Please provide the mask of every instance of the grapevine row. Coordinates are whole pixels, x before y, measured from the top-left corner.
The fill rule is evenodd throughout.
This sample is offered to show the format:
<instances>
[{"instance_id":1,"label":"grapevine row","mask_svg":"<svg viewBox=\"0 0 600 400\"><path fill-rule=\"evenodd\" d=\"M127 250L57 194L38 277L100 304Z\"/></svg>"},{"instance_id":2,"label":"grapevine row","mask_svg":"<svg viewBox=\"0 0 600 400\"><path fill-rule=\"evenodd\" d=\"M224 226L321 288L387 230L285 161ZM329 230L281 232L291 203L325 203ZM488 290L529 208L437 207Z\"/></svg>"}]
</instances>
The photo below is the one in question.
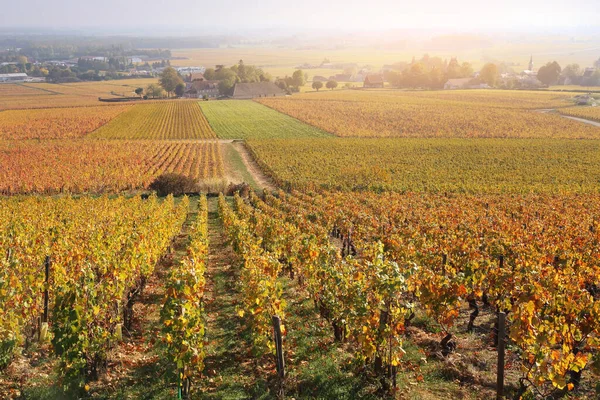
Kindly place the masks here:
<instances>
[{"instance_id":1,"label":"grapevine row","mask_svg":"<svg viewBox=\"0 0 600 400\"><path fill-rule=\"evenodd\" d=\"M76 392L82 391L87 381L95 379L106 364L109 351L122 334L129 330L133 304L155 266L170 244L172 238L179 230L187 214L187 197L177 206L171 196L161 202L154 196L145 201L138 197L130 199L101 197L97 199L87 198L13 198L1 200L0 217L0 246L6 253L0 260L0 306L3 311L0 315L0 347L3 351L0 357L5 364L9 362L13 351L32 335L32 329L45 310L41 293L48 291L50 302L48 329L54 350L59 359L59 373L65 390ZM43 262L47 255L51 260L49 280L45 284Z\"/></svg>"},{"instance_id":2,"label":"grapevine row","mask_svg":"<svg viewBox=\"0 0 600 400\"><path fill-rule=\"evenodd\" d=\"M204 303L205 272L208 254L208 210L206 197L200 197L197 219L190 229L189 237L190 241L187 255L179 264L172 267L166 282L166 294L161 312L162 334L162 340L165 345L168 360L176 367L179 391L182 398L187 398L190 392L193 378L199 374L204 368L203 360L205 356L204 347L205 322Z\"/></svg>"}]
</instances>

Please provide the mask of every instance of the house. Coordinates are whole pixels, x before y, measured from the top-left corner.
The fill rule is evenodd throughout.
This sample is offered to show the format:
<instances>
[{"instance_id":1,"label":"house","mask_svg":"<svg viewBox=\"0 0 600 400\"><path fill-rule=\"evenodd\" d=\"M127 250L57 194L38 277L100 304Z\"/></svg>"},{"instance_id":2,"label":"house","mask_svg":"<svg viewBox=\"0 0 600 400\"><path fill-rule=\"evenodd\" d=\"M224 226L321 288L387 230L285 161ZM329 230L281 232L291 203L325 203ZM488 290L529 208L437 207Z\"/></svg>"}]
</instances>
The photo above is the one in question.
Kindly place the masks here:
<instances>
[{"instance_id":1,"label":"house","mask_svg":"<svg viewBox=\"0 0 600 400\"><path fill-rule=\"evenodd\" d=\"M384 80L382 75L380 74L368 74L364 80L363 87L366 88L383 88L384 86Z\"/></svg>"},{"instance_id":2,"label":"house","mask_svg":"<svg viewBox=\"0 0 600 400\"><path fill-rule=\"evenodd\" d=\"M234 87L233 93L231 97L235 99L249 99L263 97L272 97L285 96L287 93L274 83L270 82L257 82L255 83L237 83Z\"/></svg>"},{"instance_id":3,"label":"house","mask_svg":"<svg viewBox=\"0 0 600 400\"><path fill-rule=\"evenodd\" d=\"M592 77L596 70L596 68L592 67L587 67L584 72L583 76L584 78L588 78Z\"/></svg>"},{"instance_id":4,"label":"house","mask_svg":"<svg viewBox=\"0 0 600 400\"><path fill-rule=\"evenodd\" d=\"M219 81L213 80L196 80L189 84L189 89L185 91L184 97L189 98L217 98L219 95Z\"/></svg>"},{"instance_id":5,"label":"house","mask_svg":"<svg viewBox=\"0 0 600 400\"><path fill-rule=\"evenodd\" d=\"M444 89L446 90L463 89L469 88L468 87L473 78L457 78L455 79L449 79L444 85Z\"/></svg>"},{"instance_id":6,"label":"house","mask_svg":"<svg viewBox=\"0 0 600 400\"><path fill-rule=\"evenodd\" d=\"M205 79L203 73L199 72L192 72L187 75L187 81L189 82L200 81L204 81Z\"/></svg>"},{"instance_id":7,"label":"house","mask_svg":"<svg viewBox=\"0 0 600 400\"><path fill-rule=\"evenodd\" d=\"M23 82L29 79L28 75L25 73L9 73L7 74L0 74L0 82Z\"/></svg>"},{"instance_id":8,"label":"house","mask_svg":"<svg viewBox=\"0 0 600 400\"><path fill-rule=\"evenodd\" d=\"M314 76L312 80L314 82L326 82L329 80L326 77L322 76Z\"/></svg>"}]
</instances>

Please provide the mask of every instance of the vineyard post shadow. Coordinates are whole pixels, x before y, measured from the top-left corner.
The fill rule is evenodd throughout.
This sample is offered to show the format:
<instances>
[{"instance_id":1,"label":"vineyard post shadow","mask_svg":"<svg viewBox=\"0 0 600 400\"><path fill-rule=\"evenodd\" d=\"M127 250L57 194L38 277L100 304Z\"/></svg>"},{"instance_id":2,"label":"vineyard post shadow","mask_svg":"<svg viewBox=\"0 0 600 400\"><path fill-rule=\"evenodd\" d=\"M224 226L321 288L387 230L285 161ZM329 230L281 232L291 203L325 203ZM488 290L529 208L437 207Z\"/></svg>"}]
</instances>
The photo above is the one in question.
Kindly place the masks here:
<instances>
[{"instance_id":1,"label":"vineyard post shadow","mask_svg":"<svg viewBox=\"0 0 600 400\"><path fill-rule=\"evenodd\" d=\"M272 316L272 320L274 332L274 338L276 350L276 364L278 376L279 385L278 390L278 398L284 399L284 389L285 369L285 365L282 344L281 322L281 318L277 315Z\"/></svg>"}]
</instances>

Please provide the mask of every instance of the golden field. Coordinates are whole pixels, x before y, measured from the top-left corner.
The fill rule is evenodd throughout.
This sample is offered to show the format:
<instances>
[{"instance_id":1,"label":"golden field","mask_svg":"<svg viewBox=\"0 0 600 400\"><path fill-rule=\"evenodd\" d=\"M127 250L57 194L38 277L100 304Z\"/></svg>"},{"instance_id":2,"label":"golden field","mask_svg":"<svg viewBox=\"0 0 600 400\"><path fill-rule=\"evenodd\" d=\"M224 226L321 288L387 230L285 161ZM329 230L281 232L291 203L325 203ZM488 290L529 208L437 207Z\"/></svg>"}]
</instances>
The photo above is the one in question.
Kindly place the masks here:
<instances>
[{"instance_id":1,"label":"golden field","mask_svg":"<svg viewBox=\"0 0 600 400\"><path fill-rule=\"evenodd\" d=\"M536 109L568 107L574 104L568 101L571 95L548 92L491 91L446 91L348 90L335 92L308 93L286 98L269 98L257 99L260 103L341 137L400 137L423 138L429 137L494 138L548 138L595 139L600 138L600 131L595 127L560 117L554 114L540 113Z\"/></svg>"}]
</instances>

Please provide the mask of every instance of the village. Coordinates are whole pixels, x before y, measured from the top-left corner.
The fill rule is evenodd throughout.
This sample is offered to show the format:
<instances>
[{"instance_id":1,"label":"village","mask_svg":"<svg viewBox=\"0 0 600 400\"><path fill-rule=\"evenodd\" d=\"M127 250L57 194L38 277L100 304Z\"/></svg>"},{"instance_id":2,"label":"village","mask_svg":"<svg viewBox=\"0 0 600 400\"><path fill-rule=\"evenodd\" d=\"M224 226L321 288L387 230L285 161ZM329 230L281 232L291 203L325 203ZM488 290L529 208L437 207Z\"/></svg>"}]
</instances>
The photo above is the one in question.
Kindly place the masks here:
<instances>
[{"instance_id":1,"label":"village","mask_svg":"<svg viewBox=\"0 0 600 400\"><path fill-rule=\"evenodd\" d=\"M568 86L570 90L600 86L600 58L591 66L580 67L576 64L569 64L562 68L556 61L536 67L532 54L523 69L519 65L488 62L476 72L471 63L453 57L448 60L426 54L419 59L413 57L411 61L386 64L379 68L355 63L332 63L327 57L319 64L302 63L293 68L291 76L273 76L259 66L247 65L242 61L230 68L220 64L213 68L201 66L177 66L179 59L171 56L170 51L152 50L154 57L143 55L112 57L94 55L58 60L35 61L18 54L18 49L3 51L14 56L3 58L13 60L0 63L0 83L33 83L38 82L63 83L140 78L157 78L167 69L173 69L180 79L181 87L176 91L168 89L164 92L174 92L177 97L194 98L206 100L224 98L245 99L283 96L305 91L326 89L372 89L395 88L419 90L498 89L547 89L560 90L561 86ZM153 88L146 89L147 97L158 98L166 94ZM596 105L593 97L582 97L581 104ZM332 74L328 76L322 72L331 70Z\"/></svg>"}]
</instances>

